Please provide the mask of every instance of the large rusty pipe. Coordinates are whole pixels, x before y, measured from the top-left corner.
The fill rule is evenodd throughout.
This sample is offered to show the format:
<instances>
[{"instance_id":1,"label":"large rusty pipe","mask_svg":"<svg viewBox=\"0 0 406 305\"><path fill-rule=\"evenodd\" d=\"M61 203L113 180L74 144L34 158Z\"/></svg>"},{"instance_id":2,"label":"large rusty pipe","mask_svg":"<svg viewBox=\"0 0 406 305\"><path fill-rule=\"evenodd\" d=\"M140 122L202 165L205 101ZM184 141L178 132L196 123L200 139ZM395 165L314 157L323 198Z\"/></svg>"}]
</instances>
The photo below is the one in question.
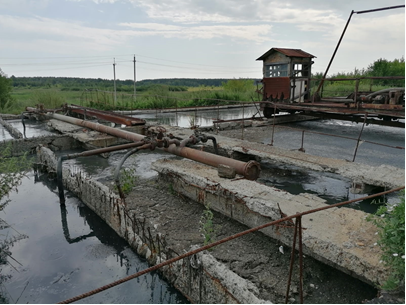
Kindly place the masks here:
<instances>
[{"instance_id":1,"label":"large rusty pipe","mask_svg":"<svg viewBox=\"0 0 406 305\"><path fill-rule=\"evenodd\" d=\"M215 167L221 165L225 165L234 168L237 174L241 175L250 180L255 180L259 177L260 171L260 166L258 162L254 161L244 162L202 151L200 151L186 147L181 147L173 144L166 148L159 148L170 153ZM81 126L112 135L121 138L136 142L140 141L145 138L143 135L119 129L114 128L91 122L54 113L47 113L48 118L60 120L69 123Z\"/></svg>"}]
</instances>

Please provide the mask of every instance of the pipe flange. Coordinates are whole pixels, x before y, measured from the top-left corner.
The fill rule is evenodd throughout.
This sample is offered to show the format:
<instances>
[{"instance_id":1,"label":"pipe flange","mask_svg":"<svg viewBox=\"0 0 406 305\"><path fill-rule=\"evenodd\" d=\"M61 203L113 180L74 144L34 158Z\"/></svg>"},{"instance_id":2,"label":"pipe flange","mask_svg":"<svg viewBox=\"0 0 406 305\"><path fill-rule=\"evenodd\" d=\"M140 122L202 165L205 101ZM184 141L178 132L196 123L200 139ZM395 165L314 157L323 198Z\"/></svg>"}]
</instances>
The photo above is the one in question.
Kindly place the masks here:
<instances>
[{"instance_id":1,"label":"pipe flange","mask_svg":"<svg viewBox=\"0 0 406 305\"><path fill-rule=\"evenodd\" d=\"M244 177L249 180L255 180L259 177L261 170L260 164L256 161L250 160L252 161L247 162L244 168L243 173Z\"/></svg>"}]
</instances>

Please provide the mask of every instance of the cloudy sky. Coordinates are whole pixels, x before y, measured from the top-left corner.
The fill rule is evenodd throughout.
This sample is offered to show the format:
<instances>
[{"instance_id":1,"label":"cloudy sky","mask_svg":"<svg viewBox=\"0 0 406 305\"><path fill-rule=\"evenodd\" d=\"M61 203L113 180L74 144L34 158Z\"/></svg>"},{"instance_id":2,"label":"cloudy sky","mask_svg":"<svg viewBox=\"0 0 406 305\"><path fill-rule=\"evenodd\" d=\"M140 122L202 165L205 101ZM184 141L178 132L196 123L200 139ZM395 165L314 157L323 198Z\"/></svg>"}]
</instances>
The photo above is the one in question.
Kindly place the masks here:
<instances>
[{"instance_id":1,"label":"cloudy sky","mask_svg":"<svg viewBox=\"0 0 406 305\"><path fill-rule=\"evenodd\" d=\"M312 72L324 72L352 10L356 12L406 4L401 0L286 0L282 1L264 0L0 0L0 69L9 76L55 76L101 78L112 79L114 59L117 79L134 79L133 57L136 57L136 80L160 78L261 78L262 62L255 60L272 47L301 49L316 56ZM380 57L391 60L405 56L405 8L362 14L354 14L329 73L347 72L367 67Z\"/></svg>"}]
</instances>

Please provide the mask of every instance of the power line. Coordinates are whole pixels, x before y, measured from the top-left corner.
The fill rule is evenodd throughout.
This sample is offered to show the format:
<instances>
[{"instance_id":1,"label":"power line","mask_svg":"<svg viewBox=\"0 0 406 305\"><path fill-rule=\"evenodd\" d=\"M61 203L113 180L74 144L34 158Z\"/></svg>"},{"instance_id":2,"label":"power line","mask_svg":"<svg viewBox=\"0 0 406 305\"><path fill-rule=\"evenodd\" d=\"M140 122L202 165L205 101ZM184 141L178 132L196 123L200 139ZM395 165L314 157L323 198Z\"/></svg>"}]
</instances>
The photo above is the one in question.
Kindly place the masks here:
<instances>
[{"instance_id":1,"label":"power line","mask_svg":"<svg viewBox=\"0 0 406 305\"><path fill-rule=\"evenodd\" d=\"M103 56L81 56L49 57L18 57L14 58L10 57L0 57L0 60L19 60L24 59L41 60L45 61L49 60L78 58L76 59L99 58L110 58L114 57L105 55ZM161 61L170 62L180 63L186 65L193 66L208 67L220 69L224 68L231 69L240 69L238 70L253 69L248 67L244 67L236 66L238 67L223 66L211 65L195 63L190 63L179 61L170 60L157 58L138 54L131 54L131 56L138 56L157 60ZM23 66L32 65L40 65L43 63L3 63L2 66L12 66L25 65ZM43 64L52 64L57 65L72 64L76 64L83 63L77 61L63 62L63 64L59 61L55 63L48 63L44 62ZM181 66L177 66L161 64L157 63L143 62L146 63L172 67L181 68ZM129 54L114 56L116 58L125 56L129 56ZM131 62L133 61L127 60L116 61L119 62ZM189 70L193 68L187 67L182 67ZM93 63L99 63L98 61Z\"/></svg>"},{"instance_id":2,"label":"power line","mask_svg":"<svg viewBox=\"0 0 406 305\"><path fill-rule=\"evenodd\" d=\"M88 68L95 67L106 66L112 64L110 63L107 64L95 65L84 66L74 67L59 68L43 69L37 70L39 69L31 70L26 70L20 71L22 70L13 71L13 73L25 73L35 71L45 71L60 70L77 69Z\"/></svg>"}]
</instances>

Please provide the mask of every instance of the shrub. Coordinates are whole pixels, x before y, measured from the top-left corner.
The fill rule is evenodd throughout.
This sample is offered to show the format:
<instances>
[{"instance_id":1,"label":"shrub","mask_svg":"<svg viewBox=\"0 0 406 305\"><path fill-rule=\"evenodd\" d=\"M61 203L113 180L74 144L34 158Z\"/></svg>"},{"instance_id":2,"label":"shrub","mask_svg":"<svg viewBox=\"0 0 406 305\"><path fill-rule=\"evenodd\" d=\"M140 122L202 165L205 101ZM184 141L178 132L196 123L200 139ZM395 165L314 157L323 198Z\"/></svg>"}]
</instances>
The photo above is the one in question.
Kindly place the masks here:
<instances>
[{"instance_id":1,"label":"shrub","mask_svg":"<svg viewBox=\"0 0 406 305\"><path fill-rule=\"evenodd\" d=\"M384 205L379 208L375 215L367 219L371 221L376 225L378 229L379 239L378 243L383 252L382 257L382 261L390 270L390 274L386 281L381 288L388 290L394 290L404 285L405 273L405 192L402 190L399 203L392 205Z\"/></svg>"}]
</instances>

